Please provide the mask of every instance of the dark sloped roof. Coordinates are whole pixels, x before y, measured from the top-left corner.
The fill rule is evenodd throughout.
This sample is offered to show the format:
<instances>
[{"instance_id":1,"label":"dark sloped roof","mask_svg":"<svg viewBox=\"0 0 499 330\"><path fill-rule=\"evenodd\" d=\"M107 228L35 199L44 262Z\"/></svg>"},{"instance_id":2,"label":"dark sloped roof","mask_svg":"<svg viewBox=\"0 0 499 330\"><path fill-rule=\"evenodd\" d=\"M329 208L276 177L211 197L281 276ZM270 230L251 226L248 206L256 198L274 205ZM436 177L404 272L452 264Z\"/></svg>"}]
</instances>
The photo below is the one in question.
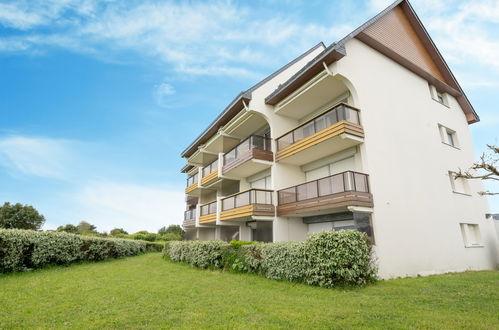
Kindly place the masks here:
<instances>
[{"instance_id":1,"label":"dark sloped roof","mask_svg":"<svg viewBox=\"0 0 499 330\"><path fill-rule=\"evenodd\" d=\"M375 16L363 24L339 41L331 45L315 58L311 61L301 70L280 86L268 96L264 99L267 104L274 105L281 101L295 90L321 71L321 63L324 62L328 65L333 62L327 62L327 56L336 51L342 50L343 56L346 55L344 45L350 40L360 35L367 28L397 6L401 5L405 11L411 15L418 28L420 33L425 40L433 55L433 57L439 68L451 83L451 87L456 89L459 95L456 96L457 101L463 109L465 113L471 115L467 122L472 123L479 121L479 117L459 84L420 20L408 0L397 0Z\"/></svg>"},{"instance_id":2,"label":"dark sloped roof","mask_svg":"<svg viewBox=\"0 0 499 330\"><path fill-rule=\"evenodd\" d=\"M251 93L256 89L287 69L306 56L318 48L321 47L325 48L324 42L320 42L307 51L262 80L257 83L247 90L239 94L215 119L181 154L182 157L189 157L194 153L199 145L204 143L216 133L220 127L224 126L231 119L243 108L242 101L243 100L247 102L251 100Z\"/></svg>"}]
</instances>

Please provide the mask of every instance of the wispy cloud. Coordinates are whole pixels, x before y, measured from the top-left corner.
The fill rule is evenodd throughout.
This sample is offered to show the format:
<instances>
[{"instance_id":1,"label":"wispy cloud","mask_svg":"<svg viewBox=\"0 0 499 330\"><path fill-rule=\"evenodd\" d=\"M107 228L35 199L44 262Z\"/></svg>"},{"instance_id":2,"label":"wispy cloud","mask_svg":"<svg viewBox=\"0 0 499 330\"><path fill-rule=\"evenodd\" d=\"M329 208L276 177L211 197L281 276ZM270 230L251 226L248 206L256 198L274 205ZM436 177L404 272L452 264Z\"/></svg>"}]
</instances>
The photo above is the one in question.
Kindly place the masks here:
<instances>
[{"instance_id":1,"label":"wispy cloud","mask_svg":"<svg viewBox=\"0 0 499 330\"><path fill-rule=\"evenodd\" d=\"M162 107L167 108L171 103L168 98L172 95L175 94L175 90L173 86L170 84L164 82L160 84L155 86L153 94L157 104L161 106Z\"/></svg>"},{"instance_id":2,"label":"wispy cloud","mask_svg":"<svg viewBox=\"0 0 499 330\"><path fill-rule=\"evenodd\" d=\"M257 7L225 1L205 2L155 2L151 1L107 2L67 0L63 1L38 1L13 3L0 8L0 24L18 30L7 37L0 38L0 51L40 52L44 47L50 46L98 55L116 53L118 58L121 51L133 52L140 56L154 57L170 65L172 72L193 75L226 76L254 79L261 77L261 72L277 66L289 58L288 53L297 54L321 40L333 40L342 36L351 30L352 26L342 24L335 26L326 21L317 23L300 22L292 16L262 14Z\"/></svg>"},{"instance_id":3,"label":"wispy cloud","mask_svg":"<svg viewBox=\"0 0 499 330\"><path fill-rule=\"evenodd\" d=\"M22 175L43 177L61 179L66 178L68 174L67 167L68 169L70 158L71 142L66 140L61 140L46 138L38 138L19 136L9 136L0 138L0 166L6 168L11 175L16 176Z\"/></svg>"}]
</instances>

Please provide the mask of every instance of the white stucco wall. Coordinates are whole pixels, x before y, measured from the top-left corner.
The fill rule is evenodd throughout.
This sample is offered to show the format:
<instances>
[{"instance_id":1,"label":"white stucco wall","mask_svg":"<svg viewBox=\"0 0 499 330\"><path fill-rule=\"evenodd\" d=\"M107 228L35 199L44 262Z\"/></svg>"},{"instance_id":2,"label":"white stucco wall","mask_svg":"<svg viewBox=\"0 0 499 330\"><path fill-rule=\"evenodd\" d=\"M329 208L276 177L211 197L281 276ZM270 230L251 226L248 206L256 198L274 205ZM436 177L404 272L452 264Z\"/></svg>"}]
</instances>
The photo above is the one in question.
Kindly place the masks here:
<instances>
[{"instance_id":1,"label":"white stucco wall","mask_svg":"<svg viewBox=\"0 0 499 330\"><path fill-rule=\"evenodd\" d=\"M453 97L449 96L449 109L430 98L428 82L357 40L353 39L346 44L347 55L336 64L336 69L352 82L358 96L357 105L361 110L362 125L365 131L365 142L361 147L364 171L370 174L370 182L375 204L373 220L381 277L388 277L434 273L470 269L490 269L497 266L497 244L492 221L485 218L488 208L486 198L475 194L483 188L479 181L470 181L470 196L452 193L447 171L470 167L475 157L473 151L470 131L463 112ZM459 224L462 222L479 224L484 247L465 249ZM437 124L442 124L456 131L460 142L460 150L441 143Z\"/></svg>"}]
</instances>

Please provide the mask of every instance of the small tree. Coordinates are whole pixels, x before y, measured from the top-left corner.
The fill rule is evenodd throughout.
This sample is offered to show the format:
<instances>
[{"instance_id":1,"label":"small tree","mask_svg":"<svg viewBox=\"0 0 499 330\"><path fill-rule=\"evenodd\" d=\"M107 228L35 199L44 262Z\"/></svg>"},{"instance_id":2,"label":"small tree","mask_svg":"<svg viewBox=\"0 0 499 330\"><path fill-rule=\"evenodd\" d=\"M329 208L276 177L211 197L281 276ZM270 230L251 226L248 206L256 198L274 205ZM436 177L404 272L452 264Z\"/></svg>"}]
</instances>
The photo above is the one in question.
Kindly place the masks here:
<instances>
[{"instance_id":1,"label":"small tree","mask_svg":"<svg viewBox=\"0 0 499 330\"><path fill-rule=\"evenodd\" d=\"M122 228L115 228L111 230L110 233L111 236L126 235L129 233L127 232Z\"/></svg>"},{"instance_id":2,"label":"small tree","mask_svg":"<svg viewBox=\"0 0 499 330\"><path fill-rule=\"evenodd\" d=\"M70 224L68 224L64 226L59 226L57 229L57 231L62 231L75 234L78 234L79 231L77 226Z\"/></svg>"},{"instance_id":3,"label":"small tree","mask_svg":"<svg viewBox=\"0 0 499 330\"><path fill-rule=\"evenodd\" d=\"M485 153L485 152L481 155L480 160L472 164L472 165L468 170L464 171L460 169L456 174L455 178L477 179L484 180L488 180L498 182L499 180L499 170L498 166L499 162L499 147L492 145L486 145L491 153ZM477 192L481 195L498 195L499 192L492 192L487 190L485 191Z\"/></svg>"},{"instance_id":4,"label":"small tree","mask_svg":"<svg viewBox=\"0 0 499 330\"><path fill-rule=\"evenodd\" d=\"M40 229L43 224L45 220L44 216L39 213L35 208L29 205L24 205L17 203L13 205L6 201L0 208L0 228L15 229L25 229L36 230Z\"/></svg>"},{"instance_id":5,"label":"small tree","mask_svg":"<svg viewBox=\"0 0 499 330\"><path fill-rule=\"evenodd\" d=\"M82 221L77 225L78 231L81 234L88 234L92 235L93 234L97 234L96 228L97 227L85 221Z\"/></svg>"},{"instance_id":6,"label":"small tree","mask_svg":"<svg viewBox=\"0 0 499 330\"><path fill-rule=\"evenodd\" d=\"M181 226L179 225L170 225L167 227L163 227L158 230L158 234L163 235L171 233L172 234L176 234L183 238L185 233Z\"/></svg>"}]
</instances>

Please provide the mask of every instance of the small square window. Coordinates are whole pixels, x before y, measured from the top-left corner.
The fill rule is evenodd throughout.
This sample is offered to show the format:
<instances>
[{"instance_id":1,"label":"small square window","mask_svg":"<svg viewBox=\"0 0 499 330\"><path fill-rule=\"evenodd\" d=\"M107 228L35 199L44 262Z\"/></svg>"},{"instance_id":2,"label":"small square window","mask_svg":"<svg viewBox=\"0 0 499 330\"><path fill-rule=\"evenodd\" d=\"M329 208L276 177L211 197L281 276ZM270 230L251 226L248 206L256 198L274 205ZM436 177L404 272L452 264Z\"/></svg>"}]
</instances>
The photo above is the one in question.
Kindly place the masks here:
<instances>
[{"instance_id":1,"label":"small square window","mask_svg":"<svg viewBox=\"0 0 499 330\"><path fill-rule=\"evenodd\" d=\"M481 247L482 245L481 237L480 233L479 226L478 224L460 223L461 231L465 247Z\"/></svg>"},{"instance_id":2,"label":"small square window","mask_svg":"<svg viewBox=\"0 0 499 330\"><path fill-rule=\"evenodd\" d=\"M442 143L452 146L456 148L459 148L458 143L456 132L442 125L439 125L439 129Z\"/></svg>"},{"instance_id":3,"label":"small square window","mask_svg":"<svg viewBox=\"0 0 499 330\"><path fill-rule=\"evenodd\" d=\"M447 94L443 92L438 91L434 85L429 84L430 93L433 100L434 100L445 106L449 107L448 102Z\"/></svg>"},{"instance_id":4,"label":"small square window","mask_svg":"<svg viewBox=\"0 0 499 330\"><path fill-rule=\"evenodd\" d=\"M469 195L469 185L467 179L461 177L457 178L456 177L456 173L452 171L449 171L448 173L451 186L453 192L455 193Z\"/></svg>"}]
</instances>

